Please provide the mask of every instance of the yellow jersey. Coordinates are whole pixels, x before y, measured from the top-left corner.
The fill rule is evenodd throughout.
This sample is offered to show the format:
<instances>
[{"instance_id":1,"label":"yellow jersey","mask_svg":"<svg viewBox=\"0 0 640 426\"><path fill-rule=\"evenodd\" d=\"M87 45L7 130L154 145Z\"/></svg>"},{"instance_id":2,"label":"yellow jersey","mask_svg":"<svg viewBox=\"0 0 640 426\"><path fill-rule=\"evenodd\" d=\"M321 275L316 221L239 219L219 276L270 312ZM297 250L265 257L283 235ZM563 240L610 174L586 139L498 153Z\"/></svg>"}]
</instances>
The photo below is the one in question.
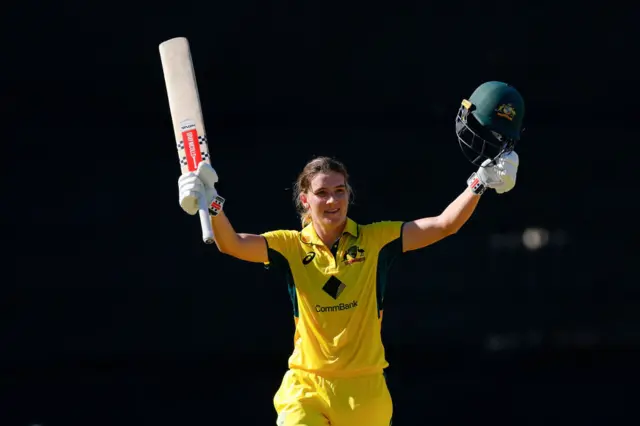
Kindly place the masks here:
<instances>
[{"instance_id":1,"label":"yellow jersey","mask_svg":"<svg viewBox=\"0 0 640 426\"><path fill-rule=\"evenodd\" d=\"M346 377L380 372L388 366L381 336L381 327L385 288L391 263L402 251L402 222L388 221L360 225L348 218L343 235L330 249L320 240L311 224L300 231L288 230L278 230L261 234L267 241L268 255L267 267L278 270L284 274L292 301L295 324L294 349L289 359L289 367L327 376Z\"/></svg>"}]
</instances>

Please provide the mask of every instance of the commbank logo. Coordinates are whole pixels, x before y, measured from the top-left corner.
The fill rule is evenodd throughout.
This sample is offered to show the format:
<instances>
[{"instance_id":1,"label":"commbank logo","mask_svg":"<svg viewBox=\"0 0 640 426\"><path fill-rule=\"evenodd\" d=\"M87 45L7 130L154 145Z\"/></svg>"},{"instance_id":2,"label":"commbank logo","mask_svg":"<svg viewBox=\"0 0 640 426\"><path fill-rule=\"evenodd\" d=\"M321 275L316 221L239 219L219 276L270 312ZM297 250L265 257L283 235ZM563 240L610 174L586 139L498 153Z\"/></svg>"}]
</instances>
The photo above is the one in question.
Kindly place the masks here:
<instances>
[{"instance_id":1,"label":"commbank logo","mask_svg":"<svg viewBox=\"0 0 640 426\"><path fill-rule=\"evenodd\" d=\"M316 305L315 308L316 312L334 312L347 310L358 307L358 301L355 300L349 303L341 303L337 305L331 306L326 306Z\"/></svg>"},{"instance_id":2,"label":"commbank logo","mask_svg":"<svg viewBox=\"0 0 640 426\"><path fill-rule=\"evenodd\" d=\"M330 276L332 277L328 280L323 287L323 290L334 299L337 299L346 287L344 283L334 276Z\"/></svg>"}]
</instances>

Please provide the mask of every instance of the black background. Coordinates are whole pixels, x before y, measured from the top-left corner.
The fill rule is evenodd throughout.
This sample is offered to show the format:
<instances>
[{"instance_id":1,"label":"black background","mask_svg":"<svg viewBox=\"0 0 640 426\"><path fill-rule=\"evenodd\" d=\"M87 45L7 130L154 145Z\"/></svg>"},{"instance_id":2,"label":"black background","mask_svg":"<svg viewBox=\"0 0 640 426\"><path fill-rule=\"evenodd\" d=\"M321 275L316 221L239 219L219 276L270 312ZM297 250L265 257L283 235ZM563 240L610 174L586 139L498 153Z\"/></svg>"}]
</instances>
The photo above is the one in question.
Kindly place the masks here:
<instances>
[{"instance_id":1,"label":"black background","mask_svg":"<svg viewBox=\"0 0 640 426\"><path fill-rule=\"evenodd\" d=\"M198 220L180 211L176 184L179 172L157 44L176 35L190 38L214 166L220 175L219 192L228 199L225 209L237 231L254 233L298 226L290 187L300 169L315 155L334 155L347 164L357 196L349 216L360 222L413 219L438 214L462 189L473 168L460 153L452 126L460 101L486 80L503 80L517 87L526 100L525 135L517 148L522 161L515 190L506 195L486 194L471 221L456 235L429 248L407 254L394 268L392 285L388 289L383 333L390 363L389 382L395 405L394 424L614 425L635 417L638 345L640 333L638 279L631 262L637 259L635 162L637 113L634 8L529 2L378 3L258 2L14 2L3 11L2 117L5 123L2 214L3 269L0 299L0 425L276 424L271 402L291 351L293 326L286 288L259 265L245 264L201 243ZM527 251L520 242L524 229L546 228L549 243L538 251Z\"/></svg>"}]
</instances>

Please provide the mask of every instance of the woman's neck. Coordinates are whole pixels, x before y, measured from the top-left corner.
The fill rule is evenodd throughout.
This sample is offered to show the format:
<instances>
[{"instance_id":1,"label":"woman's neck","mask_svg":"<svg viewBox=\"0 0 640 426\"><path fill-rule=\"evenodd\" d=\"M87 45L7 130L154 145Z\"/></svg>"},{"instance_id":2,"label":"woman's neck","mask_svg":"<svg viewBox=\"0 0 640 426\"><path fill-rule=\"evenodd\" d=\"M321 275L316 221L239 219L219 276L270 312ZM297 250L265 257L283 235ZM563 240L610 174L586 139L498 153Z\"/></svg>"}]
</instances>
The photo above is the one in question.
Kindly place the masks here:
<instances>
[{"instance_id":1,"label":"woman's neck","mask_svg":"<svg viewBox=\"0 0 640 426\"><path fill-rule=\"evenodd\" d=\"M346 225L346 220L343 224L337 227L333 227L328 229L318 225L314 223L314 229L317 235L324 244L328 247L330 247L339 239L343 232Z\"/></svg>"}]
</instances>

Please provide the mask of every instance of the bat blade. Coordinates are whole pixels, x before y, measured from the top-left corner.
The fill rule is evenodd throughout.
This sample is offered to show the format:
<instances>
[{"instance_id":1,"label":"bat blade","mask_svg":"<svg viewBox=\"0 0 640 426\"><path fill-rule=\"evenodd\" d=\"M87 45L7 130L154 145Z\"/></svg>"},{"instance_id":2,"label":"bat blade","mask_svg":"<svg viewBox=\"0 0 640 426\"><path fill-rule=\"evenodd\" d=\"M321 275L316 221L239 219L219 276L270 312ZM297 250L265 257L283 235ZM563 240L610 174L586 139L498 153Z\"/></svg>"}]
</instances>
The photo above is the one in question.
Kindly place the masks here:
<instances>
[{"instance_id":1,"label":"bat blade","mask_svg":"<svg viewBox=\"0 0 640 426\"><path fill-rule=\"evenodd\" d=\"M181 173L192 172L196 170L200 161L210 163L209 149L194 67L189 42L185 37L177 37L165 41L159 44L159 50L164 77L176 147L180 164ZM199 211L204 243L210 244L214 242L214 237L208 210L205 200L201 200Z\"/></svg>"}]
</instances>

